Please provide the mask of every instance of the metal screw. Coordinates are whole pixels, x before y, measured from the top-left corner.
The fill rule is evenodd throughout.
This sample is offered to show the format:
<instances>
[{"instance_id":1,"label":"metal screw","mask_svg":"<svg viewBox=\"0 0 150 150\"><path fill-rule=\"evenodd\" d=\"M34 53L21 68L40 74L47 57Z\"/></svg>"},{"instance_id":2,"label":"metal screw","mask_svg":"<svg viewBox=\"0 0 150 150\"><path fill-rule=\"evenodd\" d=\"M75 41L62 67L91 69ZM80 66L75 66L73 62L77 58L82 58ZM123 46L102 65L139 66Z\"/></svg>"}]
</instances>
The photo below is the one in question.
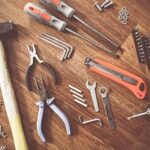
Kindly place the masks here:
<instances>
[{"instance_id":1,"label":"metal screw","mask_svg":"<svg viewBox=\"0 0 150 150\"><path fill-rule=\"evenodd\" d=\"M113 1L110 1L108 4L104 5L104 8L107 8L113 5L114 4Z\"/></svg>"},{"instance_id":2,"label":"metal screw","mask_svg":"<svg viewBox=\"0 0 150 150\"><path fill-rule=\"evenodd\" d=\"M105 0L101 5L100 7L102 8L110 2L112 1L109 0Z\"/></svg>"},{"instance_id":3,"label":"metal screw","mask_svg":"<svg viewBox=\"0 0 150 150\"><path fill-rule=\"evenodd\" d=\"M103 10L97 1L96 3L95 1L95 6L101 13Z\"/></svg>"}]
</instances>

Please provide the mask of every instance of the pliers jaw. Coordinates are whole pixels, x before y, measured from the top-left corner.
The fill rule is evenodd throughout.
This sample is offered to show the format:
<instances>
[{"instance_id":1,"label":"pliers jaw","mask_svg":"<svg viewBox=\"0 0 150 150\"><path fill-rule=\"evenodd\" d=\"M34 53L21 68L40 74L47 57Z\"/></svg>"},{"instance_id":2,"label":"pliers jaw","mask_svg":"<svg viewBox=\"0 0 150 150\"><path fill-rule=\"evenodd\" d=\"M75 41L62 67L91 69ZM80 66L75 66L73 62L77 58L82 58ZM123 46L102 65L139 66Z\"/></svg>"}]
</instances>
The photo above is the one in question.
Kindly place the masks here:
<instances>
[{"instance_id":1,"label":"pliers jaw","mask_svg":"<svg viewBox=\"0 0 150 150\"><path fill-rule=\"evenodd\" d=\"M25 83L29 91L33 90L32 89L31 83L30 80L30 72L32 71L33 67L34 59L36 59L38 63L42 65L42 66L48 70L52 77L54 84L58 83L57 82L56 75L54 70L52 66L49 64L40 59L37 54L36 51L35 45L34 44L31 46L27 45L28 50L30 55L30 59L31 57L30 63L26 71L25 78Z\"/></svg>"}]
</instances>

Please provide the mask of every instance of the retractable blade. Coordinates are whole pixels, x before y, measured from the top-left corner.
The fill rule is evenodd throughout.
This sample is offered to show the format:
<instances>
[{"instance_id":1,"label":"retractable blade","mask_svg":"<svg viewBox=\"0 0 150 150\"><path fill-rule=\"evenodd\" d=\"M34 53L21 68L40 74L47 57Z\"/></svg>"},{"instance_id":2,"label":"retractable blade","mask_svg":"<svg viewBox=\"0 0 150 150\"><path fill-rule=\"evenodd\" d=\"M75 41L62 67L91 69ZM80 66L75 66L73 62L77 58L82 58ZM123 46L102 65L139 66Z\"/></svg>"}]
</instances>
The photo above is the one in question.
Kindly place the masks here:
<instances>
[{"instance_id":1,"label":"retractable blade","mask_svg":"<svg viewBox=\"0 0 150 150\"><path fill-rule=\"evenodd\" d=\"M146 97L147 91L147 86L144 80L137 76L129 72L111 64L103 61L99 59L94 59L86 58L85 61L85 65L90 67L90 71L91 70L97 73L110 79L115 82L120 84L127 88L139 99L144 99Z\"/></svg>"}]
</instances>

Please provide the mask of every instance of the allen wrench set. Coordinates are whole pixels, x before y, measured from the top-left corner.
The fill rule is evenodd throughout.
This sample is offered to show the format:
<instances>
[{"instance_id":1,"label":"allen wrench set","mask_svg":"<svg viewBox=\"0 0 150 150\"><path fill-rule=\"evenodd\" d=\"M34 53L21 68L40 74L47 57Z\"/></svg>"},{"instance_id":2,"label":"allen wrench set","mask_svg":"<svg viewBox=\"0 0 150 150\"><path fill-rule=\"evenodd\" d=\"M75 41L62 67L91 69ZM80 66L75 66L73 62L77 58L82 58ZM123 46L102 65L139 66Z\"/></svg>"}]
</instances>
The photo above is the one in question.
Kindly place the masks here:
<instances>
[{"instance_id":1,"label":"allen wrench set","mask_svg":"<svg viewBox=\"0 0 150 150\"><path fill-rule=\"evenodd\" d=\"M67 43L51 35L46 33L47 34L41 34L37 37L40 39L50 44L52 44L52 45L57 47L58 48L62 49L63 51L62 58L61 56L61 61L68 59L72 56L73 51L73 47Z\"/></svg>"}]
</instances>

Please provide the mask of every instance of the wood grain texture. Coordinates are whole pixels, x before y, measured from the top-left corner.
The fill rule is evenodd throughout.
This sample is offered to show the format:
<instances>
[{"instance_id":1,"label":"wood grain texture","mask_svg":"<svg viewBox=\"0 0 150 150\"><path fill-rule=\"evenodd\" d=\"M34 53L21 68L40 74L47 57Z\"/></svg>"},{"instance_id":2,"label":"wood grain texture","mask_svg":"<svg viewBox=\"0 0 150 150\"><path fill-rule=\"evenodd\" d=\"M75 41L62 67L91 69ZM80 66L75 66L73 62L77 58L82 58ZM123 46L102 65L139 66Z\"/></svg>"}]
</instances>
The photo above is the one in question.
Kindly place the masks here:
<instances>
[{"instance_id":1,"label":"wood grain texture","mask_svg":"<svg viewBox=\"0 0 150 150\"><path fill-rule=\"evenodd\" d=\"M145 35L150 35L150 16L150 0L114 0L116 5L100 14L93 6L95 0L65 0L65 2L69 4L77 10L77 15L79 15L99 30L121 45L125 52L119 60L113 58L104 52L74 36L70 34L62 33L41 24L30 18L23 11L23 7L28 0L17 1L15 0L1 0L0 9L0 21L11 20L17 25L18 36L16 38L8 39L4 42L7 53L7 58L17 100L25 132L30 149L43 150L49 149L56 150L78 150L82 149L91 150L112 150L110 149L119 150L149 150L150 144L149 135L150 137L150 118L146 116L140 119L129 121L126 118L131 115L145 110L146 107L149 102L149 98L143 101L138 100L132 93L125 88L105 78L90 72L86 68L84 64L84 59L87 57L98 57L133 73L148 81L150 73L146 69L146 68L140 65L137 60L136 52L131 34L131 30L135 27L138 26ZM24 83L24 77L27 66L29 64L30 60L26 45L27 44L37 43L38 47L38 55L45 61L54 66L59 78L59 84L54 86L47 71L38 66L33 74L34 76L38 77L42 74L47 83L47 85L50 96L55 96L57 105L68 115L73 129L73 135L68 137L66 134L63 123L61 121L52 111L47 108L45 113L44 126L44 130L48 143L46 144L41 143L36 131L36 121L38 109L35 104L39 99L38 95L34 93L30 93L27 89ZM110 99L117 126L116 130L112 131L109 127L104 111L101 98L98 94L98 99L101 110L99 113L95 113L91 99L90 94L86 88L84 83L88 80L94 80L98 83L98 87L104 85L113 90L110 95ZM43 42L36 38L36 36L41 33L49 33L69 43L75 48L75 52L73 58L62 63L60 60L61 50ZM68 83L76 86L83 90L89 106L87 109L74 103L71 95L68 89ZM8 139L0 139L0 145L6 145L8 150L13 150L14 148L13 141L5 110L3 107L0 114L0 123L8 134ZM96 124L81 126L78 121L78 114L88 119L97 117L102 119L104 124L104 128L101 128ZM87 36L91 36L99 41L101 41L97 36L77 22L73 20L67 20L68 23L79 32ZM118 13L122 6L126 6L129 10L130 14L128 25L123 25L118 22ZM56 12L48 9L53 13L63 19L67 19ZM40 3L35 0L31 1Z\"/></svg>"}]
</instances>

